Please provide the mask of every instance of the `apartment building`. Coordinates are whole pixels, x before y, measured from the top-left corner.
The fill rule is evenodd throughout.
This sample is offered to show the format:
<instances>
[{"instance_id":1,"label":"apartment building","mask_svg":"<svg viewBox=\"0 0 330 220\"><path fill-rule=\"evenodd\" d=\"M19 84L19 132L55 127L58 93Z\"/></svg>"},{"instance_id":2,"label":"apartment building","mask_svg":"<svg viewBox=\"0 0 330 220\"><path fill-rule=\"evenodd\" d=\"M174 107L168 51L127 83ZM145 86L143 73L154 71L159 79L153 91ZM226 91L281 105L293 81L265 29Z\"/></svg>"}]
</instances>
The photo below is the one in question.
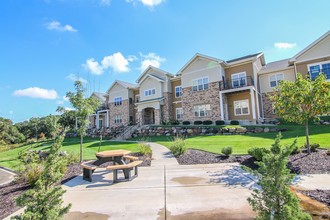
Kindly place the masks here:
<instances>
[{"instance_id":1,"label":"apartment building","mask_svg":"<svg viewBox=\"0 0 330 220\"><path fill-rule=\"evenodd\" d=\"M266 118L275 118L276 116L271 102L268 97L281 80L295 80L297 72L301 73L305 76L309 75L313 80L322 71L330 80L330 31L329 31L293 57L288 59L267 63L262 52L241 57L227 61L197 53L174 75L158 68L150 66L140 75L134 84L116 80L109 88L106 93L92 93L95 97L100 99L104 104L95 114L90 116L90 126L95 128L121 126L131 123L143 125L148 124L160 124L164 121L176 120L193 122L209 120L213 121L222 120L226 121L237 120L242 123L255 124Z\"/></svg>"}]
</instances>

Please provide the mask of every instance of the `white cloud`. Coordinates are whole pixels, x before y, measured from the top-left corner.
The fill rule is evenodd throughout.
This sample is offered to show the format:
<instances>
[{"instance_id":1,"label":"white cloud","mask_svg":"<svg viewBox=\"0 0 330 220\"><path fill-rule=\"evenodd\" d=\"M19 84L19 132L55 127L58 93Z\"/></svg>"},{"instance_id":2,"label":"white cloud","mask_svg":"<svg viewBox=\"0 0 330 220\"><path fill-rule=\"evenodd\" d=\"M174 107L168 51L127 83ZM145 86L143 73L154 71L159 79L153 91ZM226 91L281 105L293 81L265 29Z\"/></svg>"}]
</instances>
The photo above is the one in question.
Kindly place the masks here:
<instances>
[{"instance_id":1,"label":"white cloud","mask_svg":"<svg viewBox=\"0 0 330 220\"><path fill-rule=\"evenodd\" d=\"M87 59L85 64L83 64L83 66L85 69L93 74L97 75L101 75L103 73L103 69L101 65L96 61L95 62L94 58L89 58L91 59Z\"/></svg>"},{"instance_id":2,"label":"white cloud","mask_svg":"<svg viewBox=\"0 0 330 220\"><path fill-rule=\"evenodd\" d=\"M141 59L141 64L140 69L142 73L149 65L151 65L158 68L160 67L161 63L165 61L166 59L161 57L158 55L152 52L146 55L145 55L141 53L140 54L142 61Z\"/></svg>"},{"instance_id":3,"label":"white cloud","mask_svg":"<svg viewBox=\"0 0 330 220\"><path fill-rule=\"evenodd\" d=\"M50 99L56 99L58 95L57 96L57 92L53 89L50 89L50 90L37 87L30 87L30 88L19 90L14 91L13 95L16 96L24 96L33 98Z\"/></svg>"},{"instance_id":4,"label":"white cloud","mask_svg":"<svg viewBox=\"0 0 330 220\"><path fill-rule=\"evenodd\" d=\"M63 31L73 32L77 32L77 30L72 27L73 26L67 24L65 25L61 25L61 23L57 21L53 21L46 24L47 29L51 30L55 30L65 32Z\"/></svg>"},{"instance_id":5,"label":"white cloud","mask_svg":"<svg viewBox=\"0 0 330 220\"><path fill-rule=\"evenodd\" d=\"M13 109L12 111L11 109L9 112L10 115L13 115L14 113Z\"/></svg>"},{"instance_id":6,"label":"white cloud","mask_svg":"<svg viewBox=\"0 0 330 220\"><path fill-rule=\"evenodd\" d=\"M82 82L83 83L87 83L87 80L79 76L79 77L76 75L72 73L70 74L67 76L66 75L66 79L68 79L72 81L77 81L78 80Z\"/></svg>"},{"instance_id":7,"label":"white cloud","mask_svg":"<svg viewBox=\"0 0 330 220\"><path fill-rule=\"evenodd\" d=\"M280 42L276 42L278 43L274 43L274 46L279 49L290 49L295 47L296 45L296 43L292 43Z\"/></svg>"},{"instance_id":8,"label":"white cloud","mask_svg":"<svg viewBox=\"0 0 330 220\"><path fill-rule=\"evenodd\" d=\"M107 56L104 57L100 63L93 58L88 59L85 64L82 65L85 69L93 74L97 75L101 75L104 71L110 68L115 72L121 73L130 71L129 65L129 61L130 62L134 61L135 56L130 55L127 59L123 56L121 52L118 52L111 55Z\"/></svg>"},{"instance_id":9,"label":"white cloud","mask_svg":"<svg viewBox=\"0 0 330 220\"><path fill-rule=\"evenodd\" d=\"M61 97L64 99L62 100L69 102L69 98L66 96Z\"/></svg>"},{"instance_id":10,"label":"white cloud","mask_svg":"<svg viewBox=\"0 0 330 220\"><path fill-rule=\"evenodd\" d=\"M58 100L57 99L56 104L63 105L64 103L64 101L62 100Z\"/></svg>"},{"instance_id":11,"label":"white cloud","mask_svg":"<svg viewBox=\"0 0 330 220\"><path fill-rule=\"evenodd\" d=\"M144 6L146 6L150 8L154 8L153 7L158 5L164 2L166 0L126 0L126 2L131 3L134 5L136 5L137 2L141 2Z\"/></svg>"},{"instance_id":12,"label":"white cloud","mask_svg":"<svg viewBox=\"0 0 330 220\"><path fill-rule=\"evenodd\" d=\"M111 2L111 0L100 0L100 5L105 6L109 6Z\"/></svg>"},{"instance_id":13,"label":"white cloud","mask_svg":"<svg viewBox=\"0 0 330 220\"><path fill-rule=\"evenodd\" d=\"M68 111L75 110L74 108L66 107L63 108Z\"/></svg>"},{"instance_id":14,"label":"white cloud","mask_svg":"<svg viewBox=\"0 0 330 220\"><path fill-rule=\"evenodd\" d=\"M116 72L129 72L130 70L128 66L129 65L129 61L119 52L117 52L112 55L104 57L102 61L102 65L104 69L106 69L110 67Z\"/></svg>"},{"instance_id":15,"label":"white cloud","mask_svg":"<svg viewBox=\"0 0 330 220\"><path fill-rule=\"evenodd\" d=\"M129 55L127 58L128 61L131 62L138 60L138 58L134 55Z\"/></svg>"}]
</instances>

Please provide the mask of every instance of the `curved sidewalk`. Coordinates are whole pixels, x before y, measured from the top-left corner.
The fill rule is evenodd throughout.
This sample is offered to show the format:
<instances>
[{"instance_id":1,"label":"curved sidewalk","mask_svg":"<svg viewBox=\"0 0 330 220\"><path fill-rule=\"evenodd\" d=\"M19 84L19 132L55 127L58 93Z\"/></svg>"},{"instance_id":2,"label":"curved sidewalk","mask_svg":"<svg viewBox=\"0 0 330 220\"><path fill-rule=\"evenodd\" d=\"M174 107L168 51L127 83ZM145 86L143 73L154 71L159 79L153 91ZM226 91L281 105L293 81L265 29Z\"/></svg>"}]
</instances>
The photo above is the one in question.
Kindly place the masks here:
<instances>
[{"instance_id":1,"label":"curved sidewalk","mask_svg":"<svg viewBox=\"0 0 330 220\"><path fill-rule=\"evenodd\" d=\"M179 166L179 165L176 159L169 149L162 145L156 143L148 142L147 144L149 145L152 150L152 158L151 167L170 166Z\"/></svg>"}]
</instances>

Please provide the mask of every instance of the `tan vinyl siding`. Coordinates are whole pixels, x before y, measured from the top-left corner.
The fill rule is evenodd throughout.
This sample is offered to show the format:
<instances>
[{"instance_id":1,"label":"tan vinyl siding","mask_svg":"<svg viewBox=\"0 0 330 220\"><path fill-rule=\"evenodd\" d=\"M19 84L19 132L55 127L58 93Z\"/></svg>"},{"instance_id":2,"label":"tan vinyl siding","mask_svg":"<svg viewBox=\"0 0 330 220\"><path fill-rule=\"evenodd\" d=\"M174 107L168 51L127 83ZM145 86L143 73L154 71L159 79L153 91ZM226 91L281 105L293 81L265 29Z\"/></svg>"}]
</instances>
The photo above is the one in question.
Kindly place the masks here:
<instances>
[{"instance_id":1,"label":"tan vinyl siding","mask_svg":"<svg viewBox=\"0 0 330 220\"><path fill-rule=\"evenodd\" d=\"M330 61L330 54L329 56L324 58L311 60L310 61L297 64L296 63L296 67L297 73L301 73L304 77L308 74L309 70L308 69L308 65L311 64L327 61Z\"/></svg>"},{"instance_id":2,"label":"tan vinyl siding","mask_svg":"<svg viewBox=\"0 0 330 220\"><path fill-rule=\"evenodd\" d=\"M250 63L248 63L231 67L225 69L225 74L226 80L231 80L231 75L236 73L245 72L247 77L252 77L253 79L253 66L252 62Z\"/></svg>"},{"instance_id":3,"label":"tan vinyl siding","mask_svg":"<svg viewBox=\"0 0 330 220\"><path fill-rule=\"evenodd\" d=\"M229 116L229 120L253 120L252 110L252 106L251 101L250 91L245 91L247 92L238 92L236 93L226 94L227 98L228 108ZM247 99L249 102L249 115L235 116L234 111L234 101L245 100Z\"/></svg>"},{"instance_id":4,"label":"tan vinyl siding","mask_svg":"<svg viewBox=\"0 0 330 220\"><path fill-rule=\"evenodd\" d=\"M117 97L122 97L122 100L127 100L128 98L128 89L127 89L119 84L117 82L111 89L109 92L109 102L112 103L114 102L114 98Z\"/></svg>"},{"instance_id":5,"label":"tan vinyl siding","mask_svg":"<svg viewBox=\"0 0 330 220\"><path fill-rule=\"evenodd\" d=\"M176 101L181 101L181 97L177 98L175 95L175 87L180 86L182 87L181 82L181 80L175 80L177 81L172 81L171 85L172 83L172 91L173 99L174 103Z\"/></svg>"},{"instance_id":6,"label":"tan vinyl siding","mask_svg":"<svg viewBox=\"0 0 330 220\"><path fill-rule=\"evenodd\" d=\"M311 48L304 53L297 57L296 62L305 61L313 59L322 57L326 57L330 55L330 35L319 42Z\"/></svg>"},{"instance_id":7,"label":"tan vinyl siding","mask_svg":"<svg viewBox=\"0 0 330 220\"><path fill-rule=\"evenodd\" d=\"M294 81L295 80L295 76L294 69L292 68L290 69L284 70L270 73L264 74L259 76L260 89L260 93L268 93L273 91L273 87L270 86L270 76L278 74L283 74L284 78L284 80Z\"/></svg>"},{"instance_id":8,"label":"tan vinyl siding","mask_svg":"<svg viewBox=\"0 0 330 220\"><path fill-rule=\"evenodd\" d=\"M163 94L162 87L162 83L154 78L148 77L140 84L140 100L142 101L151 99L158 98L162 97L162 92ZM145 95L145 90L149 90L150 89L154 89L156 90L154 95L146 96Z\"/></svg>"}]
</instances>

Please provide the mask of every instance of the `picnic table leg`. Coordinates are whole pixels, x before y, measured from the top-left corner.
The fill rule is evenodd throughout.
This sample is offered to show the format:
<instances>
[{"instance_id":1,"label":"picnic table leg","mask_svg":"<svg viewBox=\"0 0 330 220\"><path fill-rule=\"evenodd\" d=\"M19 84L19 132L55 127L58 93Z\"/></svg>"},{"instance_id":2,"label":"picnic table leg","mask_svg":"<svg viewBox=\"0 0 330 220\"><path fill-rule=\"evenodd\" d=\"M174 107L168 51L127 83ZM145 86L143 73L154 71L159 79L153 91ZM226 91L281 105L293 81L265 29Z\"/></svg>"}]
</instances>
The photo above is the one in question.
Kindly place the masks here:
<instances>
[{"instance_id":1,"label":"picnic table leg","mask_svg":"<svg viewBox=\"0 0 330 220\"><path fill-rule=\"evenodd\" d=\"M83 168L83 180L85 180L91 182L92 182L92 175L93 171L85 168Z\"/></svg>"},{"instance_id":2,"label":"picnic table leg","mask_svg":"<svg viewBox=\"0 0 330 220\"><path fill-rule=\"evenodd\" d=\"M114 162L121 165L126 163L124 161L123 158L124 157L119 156L115 156L114 158ZM125 179L129 180L130 178L130 170L128 169L124 169L121 171L123 171Z\"/></svg>"}]
</instances>

